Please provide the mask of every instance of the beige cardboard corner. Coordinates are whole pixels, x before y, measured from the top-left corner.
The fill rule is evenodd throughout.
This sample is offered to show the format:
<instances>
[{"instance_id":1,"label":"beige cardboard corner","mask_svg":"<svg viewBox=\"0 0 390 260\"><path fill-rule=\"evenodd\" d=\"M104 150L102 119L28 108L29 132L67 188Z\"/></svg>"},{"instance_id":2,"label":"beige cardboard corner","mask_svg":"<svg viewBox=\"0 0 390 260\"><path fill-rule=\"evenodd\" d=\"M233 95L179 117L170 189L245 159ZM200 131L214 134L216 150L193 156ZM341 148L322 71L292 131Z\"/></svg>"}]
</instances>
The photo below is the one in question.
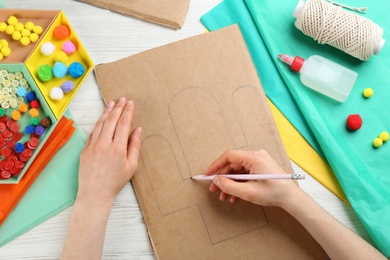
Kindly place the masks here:
<instances>
[{"instance_id":1,"label":"beige cardboard corner","mask_svg":"<svg viewBox=\"0 0 390 260\"><path fill-rule=\"evenodd\" d=\"M190 2L190 0L150 0L146 1L112 0L77 0L83 2L102 8L125 15L131 16L150 22L162 25L170 28L179 29L183 26Z\"/></svg>"},{"instance_id":2,"label":"beige cardboard corner","mask_svg":"<svg viewBox=\"0 0 390 260\"><path fill-rule=\"evenodd\" d=\"M326 259L326 254L305 229L291 216L279 208L257 206L243 201L233 204L219 201L218 194L208 192L210 182L192 181L191 176L203 173L214 159L227 149L238 149L249 150L266 149L287 172L293 171L279 135L264 93L244 41L237 25L194 37L144 52L115 62L99 65L94 70L105 102L125 96L137 104L132 126L143 126L141 155L138 170L132 180L146 223L152 245L158 259Z\"/></svg>"}]
</instances>

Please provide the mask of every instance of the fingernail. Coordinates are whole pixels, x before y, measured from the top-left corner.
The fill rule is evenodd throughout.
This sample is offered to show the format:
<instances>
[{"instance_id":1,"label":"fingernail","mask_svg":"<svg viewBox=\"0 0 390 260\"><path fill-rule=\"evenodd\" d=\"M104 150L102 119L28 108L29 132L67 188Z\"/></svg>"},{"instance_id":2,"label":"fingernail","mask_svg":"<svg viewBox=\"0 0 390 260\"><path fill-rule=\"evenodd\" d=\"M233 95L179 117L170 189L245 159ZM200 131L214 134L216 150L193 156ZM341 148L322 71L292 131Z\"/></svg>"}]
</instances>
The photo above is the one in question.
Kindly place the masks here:
<instances>
[{"instance_id":1,"label":"fingernail","mask_svg":"<svg viewBox=\"0 0 390 260\"><path fill-rule=\"evenodd\" d=\"M111 101L107 104L107 108L113 108L115 103L112 101Z\"/></svg>"},{"instance_id":2,"label":"fingernail","mask_svg":"<svg viewBox=\"0 0 390 260\"><path fill-rule=\"evenodd\" d=\"M122 103L127 99L125 97L121 97L119 101L121 103Z\"/></svg>"},{"instance_id":3,"label":"fingernail","mask_svg":"<svg viewBox=\"0 0 390 260\"><path fill-rule=\"evenodd\" d=\"M134 102L131 100L130 99L127 103L128 107L129 106L133 105Z\"/></svg>"},{"instance_id":4,"label":"fingernail","mask_svg":"<svg viewBox=\"0 0 390 260\"><path fill-rule=\"evenodd\" d=\"M219 177L215 177L213 180L213 182L215 185L219 187L220 183L220 178Z\"/></svg>"},{"instance_id":5,"label":"fingernail","mask_svg":"<svg viewBox=\"0 0 390 260\"><path fill-rule=\"evenodd\" d=\"M139 127L136 129L135 136L135 137L139 139L141 135L142 131L142 129L143 128Z\"/></svg>"}]
</instances>

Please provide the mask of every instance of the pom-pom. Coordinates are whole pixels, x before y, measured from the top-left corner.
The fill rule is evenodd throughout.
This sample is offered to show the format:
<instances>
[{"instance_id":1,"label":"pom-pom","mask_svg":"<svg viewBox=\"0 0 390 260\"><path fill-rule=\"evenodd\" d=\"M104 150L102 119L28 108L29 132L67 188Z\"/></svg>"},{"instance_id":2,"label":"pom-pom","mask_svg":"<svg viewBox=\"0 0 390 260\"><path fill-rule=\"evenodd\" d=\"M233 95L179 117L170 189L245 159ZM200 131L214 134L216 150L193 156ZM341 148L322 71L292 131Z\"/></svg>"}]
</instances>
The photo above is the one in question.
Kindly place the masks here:
<instances>
[{"instance_id":1,"label":"pom-pom","mask_svg":"<svg viewBox=\"0 0 390 260\"><path fill-rule=\"evenodd\" d=\"M53 53L56 48L56 46L50 42L45 42L47 43L42 44L41 49L41 53L47 56L49 56Z\"/></svg>"},{"instance_id":2,"label":"pom-pom","mask_svg":"<svg viewBox=\"0 0 390 260\"><path fill-rule=\"evenodd\" d=\"M365 88L363 91L363 96L366 98L370 98L373 94L374 92L372 88Z\"/></svg>"},{"instance_id":3,"label":"pom-pom","mask_svg":"<svg viewBox=\"0 0 390 260\"><path fill-rule=\"evenodd\" d=\"M63 91L63 92L67 94L67 93L71 92L74 88L75 87L73 82L69 80L69 81L64 82L61 86L61 88Z\"/></svg>"},{"instance_id":4,"label":"pom-pom","mask_svg":"<svg viewBox=\"0 0 390 260\"><path fill-rule=\"evenodd\" d=\"M12 35L15 31L15 29L13 25L8 25L5 31L7 34Z\"/></svg>"},{"instance_id":5,"label":"pom-pom","mask_svg":"<svg viewBox=\"0 0 390 260\"><path fill-rule=\"evenodd\" d=\"M23 44L21 45L27 46L31 43L30 38L27 36L23 36L20 40L20 42Z\"/></svg>"},{"instance_id":6,"label":"pom-pom","mask_svg":"<svg viewBox=\"0 0 390 260\"><path fill-rule=\"evenodd\" d=\"M61 88L57 87L53 87L50 92L50 98L53 100L62 100L64 96L64 93Z\"/></svg>"},{"instance_id":7,"label":"pom-pom","mask_svg":"<svg viewBox=\"0 0 390 260\"><path fill-rule=\"evenodd\" d=\"M53 73L56 78L62 78L66 76L67 72L67 68L65 64L61 62L56 62L53 67Z\"/></svg>"},{"instance_id":8,"label":"pom-pom","mask_svg":"<svg viewBox=\"0 0 390 260\"><path fill-rule=\"evenodd\" d=\"M29 36L30 41L34 43L38 41L39 37L38 34L34 33L31 33Z\"/></svg>"},{"instance_id":9,"label":"pom-pom","mask_svg":"<svg viewBox=\"0 0 390 260\"><path fill-rule=\"evenodd\" d=\"M385 131L384 131L380 133L379 138L384 142L388 141L389 139L389 133Z\"/></svg>"},{"instance_id":10,"label":"pom-pom","mask_svg":"<svg viewBox=\"0 0 390 260\"><path fill-rule=\"evenodd\" d=\"M69 55L75 52L76 50L76 46L72 43L74 42L68 41L67 41L63 44L62 49L65 53Z\"/></svg>"},{"instance_id":11,"label":"pom-pom","mask_svg":"<svg viewBox=\"0 0 390 260\"><path fill-rule=\"evenodd\" d=\"M6 29L8 25L4 22L0 22L0 32L4 32Z\"/></svg>"},{"instance_id":12,"label":"pom-pom","mask_svg":"<svg viewBox=\"0 0 390 260\"><path fill-rule=\"evenodd\" d=\"M82 76L84 72L84 68L81 63L77 62L73 62L69 67L68 69L70 76L74 78L78 78Z\"/></svg>"},{"instance_id":13,"label":"pom-pom","mask_svg":"<svg viewBox=\"0 0 390 260\"><path fill-rule=\"evenodd\" d=\"M28 92L25 97L27 98L25 99L29 102L31 102L31 101L36 99L36 96L34 92Z\"/></svg>"},{"instance_id":14,"label":"pom-pom","mask_svg":"<svg viewBox=\"0 0 390 260\"><path fill-rule=\"evenodd\" d=\"M25 23L24 26L25 28L31 31L33 31L34 25L35 24L31 21L29 21Z\"/></svg>"},{"instance_id":15,"label":"pom-pom","mask_svg":"<svg viewBox=\"0 0 390 260\"><path fill-rule=\"evenodd\" d=\"M67 27L63 25L59 25L55 27L53 32L54 34L54 38L58 40L62 40L68 37L70 33L68 27Z\"/></svg>"},{"instance_id":16,"label":"pom-pom","mask_svg":"<svg viewBox=\"0 0 390 260\"><path fill-rule=\"evenodd\" d=\"M383 142L381 138L375 138L373 141L373 145L376 149L377 148L383 145Z\"/></svg>"},{"instance_id":17,"label":"pom-pom","mask_svg":"<svg viewBox=\"0 0 390 260\"><path fill-rule=\"evenodd\" d=\"M39 108L39 104L40 105L38 100L34 99L36 100L32 100L30 103L30 107L33 108Z\"/></svg>"},{"instance_id":18,"label":"pom-pom","mask_svg":"<svg viewBox=\"0 0 390 260\"><path fill-rule=\"evenodd\" d=\"M51 67L47 64L46 65L42 65L38 67L38 76L43 82L48 81L52 79L53 77L53 72Z\"/></svg>"},{"instance_id":19,"label":"pom-pom","mask_svg":"<svg viewBox=\"0 0 390 260\"><path fill-rule=\"evenodd\" d=\"M33 31L35 33L39 35L43 32L43 28L42 27L37 25L38 26L34 26Z\"/></svg>"},{"instance_id":20,"label":"pom-pom","mask_svg":"<svg viewBox=\"0 0 390 260\"><path fill-rule=\"evenodd\" d=\"M7 21L9 25L14 25L18 23L18 19L14 16L9 16L9 17Z\"/></svg>"},{"instance_id":21,"label":"pom-pom","mask_svg":"<svg viewBox=\"0 0 390 260\"><path fill-rule=\"evenodd\" d=\"M19 22L15 24L14 27L16 31L22 32L23 30L24 29L25 29L24 25L21 23Z\"/></svg>"},{"instance_id":22,"label":"pom-pom","mask_svg":"<svg viewBox=\"0 0 390 260\"><path fill-rule=\"evenodd\" d=\"M25 148L24 144L20 143L16 143L15 146L14 150L18 153L22 153L23 152Z\"/></svg>"},{"instance_id":23,"label":"pom-pom","mask_svg":"<svg viewBox=\"0 0 390 260\"><path fill-rule=\"evenodd\" d=\"M33 134L35 131L35 127L31 125L27 125L29 126L25 127L25 133L28 134Z\"/></svg>"},{"instance_id":24,"label":"pom-pom","mask_svg":"<svg viewBox=\"0 0 390 260\"><path fill-rule=\"evenodd\" d=\"M11 49L8 47L3 47L1 50L1 52L4 57L8 57L11 53Z\"/></svg>"},{"instance_id":25,"label":"pom-pom","mask_svg":"<svg viewBox=\"0 0 390 260\"><path fill-rule=\"evenodd\" d=\"M48 128L51 124L51 122L50 118L46 117L44 118L42 118L40 122L41 125L46 128L47 126Z\"/></svg>"},{"instance_id":26,"label":"pom-pom","mask_svg":"<svg viewBox=\"0 0 390 260\"><path fill-rule=\"evenodd\" d=\"M24 87L18 87L17 89L17 93L16 94L20 97L24 97L25 96L27 91L26 90Z\"/></svg>"},{"instance_id":27,"label":"pom-pom","mask_svg":"<svg viewBox=\"0 0 390 260\"><path fill-rule=\"evenodd\" d=\"M12 113L11 117L16 121L20 119L21 118L21 114L20 111L16 110L15 109Z\"/></svg>"},{"instance_id":28,"label":"pom-pom","mask_svg":"<svg viewBox=\"0 0 390 260\"><path fill-rule=\"evenodd\" d=\"M37 135L38 134L40 137L45 131L45 130L43 126L37 126L35 131Z\"/></svg>"},{"instance_id":29,"label":"pom-pom","mask_svg":"<svg viewBox=\"0 0 390 260\"><path fill-rule=\"evenodd\" d=\"M12 39L17 41L21 39L22 38L22 34L18 31L15 31L12 35Z\"/></svg>"},{"instance_id":30,"label":"pom-pom","mask_svg":"<svg viewBox=\"0 0 390 260\"><path fill-rule=\"evenodd\" d=\"M358 130L362 125L362 119L359 114L352 114L348 116L347 120L346 125L349 130L354 131Z\"/></svg>"},{"instance_id":31,"label":"pom-pom","mask_svg":"<svg viewBox=\"0 0 390 260\"><path fill-rule=\"evenodd\" d=\"M28 109L28 108L27 104L23 103L21 103L18 108L18 111L22 113L25 113Z\"/></svg>"},{"instance_id":32,"label":"pom-pom","mask_svg":"<svg viewBox=\"0 0 390 260\"><path fill-rule=\"evenodd\" d=\"M31 118L30 120L30 124L34 126L38 126L40 122L38 118Z\"/></svg>"},{"instance_id":33,"label":"pom-pom","mask_svg":"<svg viewBox=\"0 0 390 260\"><path fill-rule=\"evenodd\" d=\"M39 112L38 109L34 108L30 109L29 113L31 116L31 117L35 118L39 116Z\"/></svg>"},{"instance_id":34,"label":"pom-pom","mask_svg":"<svg viewBox=\"0 0 390 260\"><path fill-rule=\"evenodd\" d=\"M61 51L57 51L55 54L54 59L55 62L59 62L66 63L68 61L68 57L66 53L64 51L60 50Z\"/></svg>"}]
</instances>

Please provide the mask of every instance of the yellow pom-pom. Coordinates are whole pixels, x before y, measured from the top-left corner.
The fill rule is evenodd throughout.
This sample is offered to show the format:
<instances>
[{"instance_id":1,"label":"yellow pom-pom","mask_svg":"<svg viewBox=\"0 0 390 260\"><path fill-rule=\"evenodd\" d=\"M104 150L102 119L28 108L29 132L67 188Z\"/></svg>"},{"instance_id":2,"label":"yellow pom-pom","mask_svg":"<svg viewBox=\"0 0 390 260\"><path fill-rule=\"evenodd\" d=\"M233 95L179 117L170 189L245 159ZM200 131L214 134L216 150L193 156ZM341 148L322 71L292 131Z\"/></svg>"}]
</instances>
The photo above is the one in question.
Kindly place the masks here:
<instances>
[{"instance_id":1,"label":"yellow pom-pom","mask_svg":"<svg viewBox=\"0 0 390 260\"><path fill-rule=\"evenodd\" d=\"M374 92L372 88L366 88L365 90L364 88L363 95L365 98L368 98L372 96Z\"/></svg>"},{"instance_id":2,"label":"yellow pom-pom","mask_svg":"<svg viewBox=\"0 0 390 260\"><path fill-rule=\"evenodd\" d=\"M373 141L373 146L377 148L381 146L382 146L383 142L381 138L375 138Z\"/></svg>"},{"instance_id":3,"label":"yellow pom-pom","mask_svg":"<svg viewBox=\"0 0 390 260\"><path fill-rule=\"evenodd\" d=\"M0 50L1 48L2 47L8 47L8 43L7 40L3 39L1 40L0 41Z\"/></svg>"},{"instance_id":4,"label":"yellow pom-pom","mask_svg":"<svg viewBox=\"0 0 390 260\"><path fill-rule=\"evenodd\" d=\"M379 136L382 141L385 142L389 140L389 133L385 131L383 131Z\"/></svg>"},{"instance_id":5,"label":"yellow pom-pom","mask_svg":"<svg viewBox=\"0 0 390 260\"><path fill-rule=\"evenodd\" d=\"M29 21L25 23L24 27L29 30L32 31L33 30L35 25L34 24L33 22Z\"/></svg>"},{"instance_id":6,"label":"yellow pom-pom","mask_svg":"<svg viewBox=\"0 0 390 260\"><path fill-rule=\"evenodd\" d=\"M3 54L0 53L0 61L3 60L4 57Z\"/></svg>"},{"instance_id":7,"label":"yellow pom-pom","mask_svg":"<svg viewBox=\"0 0 390 260\"><path fill-rule=\"evenodd\" d=\"M29 36L30 41L33 42L37 42L39 37L38 34L34 33L31 33Z\"/></svg>"},{"instance_id":8,"label":"yellow pom-pom","mask_svg":"<svg viewBox=\"0 0 390 260\"><path fill-rule=\"evenodd\" d=\"M0 22L0 32L4 32L6 29L8 25L4 22Z\"/></svg>"},{"instance_id":9,"label":"yellow pom-pom","mask_svg":"<svg viewBox=\"0 0 390 260\"><path fill-rule=\"evenodd\" d=\"M31 117L35 118L39 116L39 112L38 109L34 108L30 109L29 113L31 116Z\"/></svg>"},{"instance_id":10,"label":"yellow pom-pom","mask_svg":"<svg viewBox=\"0 0 390 260\"><path fill-rule=\"evenodd\" d=\"M33 31L34 32L39 35L43 32L43 28L40 26L34 26Z\"/></svg>"},{"instance_id":11,"label":"yellow pom-pom","mask_svg":"<svg viewBox=\"0 0 390 260\"><path fill-rule=\"evenodd\" d=\"M16 25L14 24L18 23L18 19L14 16L10 16L7 21L9 25Z\"/></svg>"},{"instance_id":12,"label":"yellow pom-pom","mask_svg":"<svg viewBox=\"0 0 390 260\"><path fill-rule=\"evenodd\" d=\"M23 24L19 22L14 25L15 30L20 32L25 28Z\"/></svg>"},{"instance_id":13,"label":"yellow pom-pom","mask_svg":"<svg viewBox=\"0 0 390 260\"><path fill-rule=\"evenodd\" d=\"M22 37L20 40L21 43L25 46L29 45L31 42L29 38L30 37L24 36L26 37Z\"/></svg>"},{"instance_id":14,"label":"yellow pom-pom","mask_svg":"<svg viewBox=\"0 0 390 260\"><path fill-rule=\"evenodd\" d=\"M23 103L21 103L18 108L18 111L22 113L25 113L28 109L28 108L27 104Z\"/></svg>"},{"instance_id":15,"label":"yellow pom-pom","mask_svg":"<svg viewBox=\"0 0 390 260\"><path fill-rule=\"evenodd\" d=\"M12 119L14 119L16 121L20 119L21 117L21 113L17 110L15 110L13 111L11 117L12 115Z\"/></svg>"},{"instance_id":16,"label":"yellow pom-pom","mask_svg":"<svg viewBox=\"0 0 390 260\"><path fill-rule=\"evenodd\" d=\"M23 37L24 36L29 36L31 34L30 30L26 29L24 29L21 31Z\"/></svg>"},{"instance_id":17,"label":"yellow pom-pom","mask_svg":"<svg viewBox=\"0 0 390 260\"><path fill-rule=\"evenodd\" d=\"M56 62L61 62L66 64L68 60L68 56L64 51L60 50L61 51L57 51L55 54L54 59Z\"/></svg>"},{"instance_id":18,"label":"yellow pom-pom","mask_svg":"<svg viewBox=\"0 0 390 260\"><path fill-rule=\"evenodd\" d=\"M8 25L5 31L7 34L12 35L14 33L15 29L13 25Z\"/></svg>"},{"instance_id":19,"label":"yellow pom-pom","mask_svg":"<svg viewBox=\"0 0 390 260\"><path fill-rule=\"evenodd\" d=\"M22 38L22 34L18 31L15 31L12 35L12 39L17 41L21 39Z\"/></svg>"},{"instance_id":20,"label":"yellow pom-pom","mask_svg":"<svg viewBox=\"0 0 390 260\"><path fill-rule=\"evenodd\" d=\"M11 49L8 47L3 47L1 50L1 52L4 57L8 57L11 53Z\"/></svg>"}]
</instances>

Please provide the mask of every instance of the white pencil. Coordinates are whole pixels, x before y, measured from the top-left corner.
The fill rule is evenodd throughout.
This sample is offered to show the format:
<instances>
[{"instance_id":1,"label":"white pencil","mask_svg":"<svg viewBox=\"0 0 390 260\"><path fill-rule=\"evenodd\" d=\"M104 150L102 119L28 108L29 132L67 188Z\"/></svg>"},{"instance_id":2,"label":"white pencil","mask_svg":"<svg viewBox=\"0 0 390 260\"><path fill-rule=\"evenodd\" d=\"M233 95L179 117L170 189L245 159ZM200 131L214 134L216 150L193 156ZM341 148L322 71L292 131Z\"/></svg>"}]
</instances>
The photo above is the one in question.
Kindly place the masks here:
<instances>
[{"instance_id":1,"label":"white pencil","mask_svg":"<svg viewBox=\"0 0 390 260\"><path fill-rule=\"evenodd\" d=\"M225 177L230 179L237 180L260 180L281 179L305 179L306 174L216 174L212 175L200 175L192 176L192 179L197 180L212 180L217 176Z\"/></svg>"}]
</instances>

